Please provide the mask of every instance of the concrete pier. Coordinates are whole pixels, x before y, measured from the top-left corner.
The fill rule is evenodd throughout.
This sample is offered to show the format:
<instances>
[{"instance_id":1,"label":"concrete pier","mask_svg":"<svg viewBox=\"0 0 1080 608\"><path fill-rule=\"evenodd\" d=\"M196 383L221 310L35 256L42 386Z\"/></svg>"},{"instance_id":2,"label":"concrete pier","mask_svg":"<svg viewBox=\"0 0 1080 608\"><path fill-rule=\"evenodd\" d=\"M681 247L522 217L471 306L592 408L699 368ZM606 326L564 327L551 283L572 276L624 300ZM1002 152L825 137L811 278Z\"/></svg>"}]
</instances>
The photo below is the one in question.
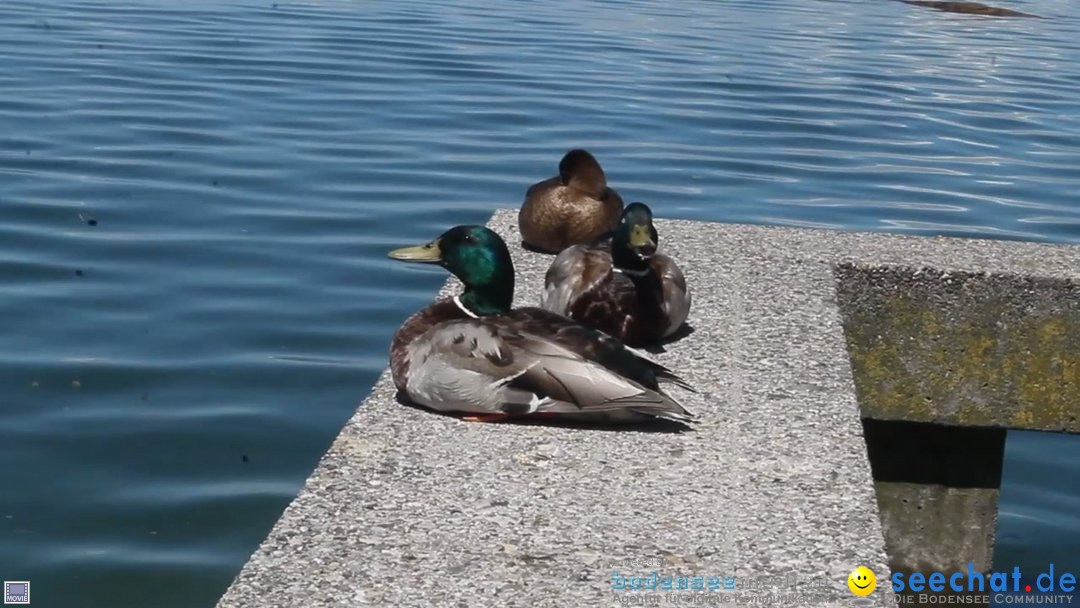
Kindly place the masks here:
<instances>
[{"instance_id":1,"label":"concrete pier","mask_svg":"<svg viewBox=\"0 0 1080 608\"><path fill-rule=\"evenodd\" d=\"M751 601L786 606L837 605L891 606L897 603L887 580L893 569L975 562L985 570L992 548L1000 467L999 426L1075 430L1077 409L1080 248L995 241L920 238L667 220L658 221L661 249L681 262L694 294L690 333L655 356L700 389L696 395L671 389L702 421L691 431L471 423L400 405L385 373L218 605L222 608L321 606L510 606L735 605ZM518 246L515 211L499 211L490 225L507 239L518 269L518 305L535 305L550 256L527 253ZM638 590L613 588L654 572L661 576L697 578L720 589ZM858 599L846 587L847 574L861 564L877 573L877 590ZM895 454L936 445L953 472ZM955 507L982 517L960 522Z\"/></svg>"}]
</instances>

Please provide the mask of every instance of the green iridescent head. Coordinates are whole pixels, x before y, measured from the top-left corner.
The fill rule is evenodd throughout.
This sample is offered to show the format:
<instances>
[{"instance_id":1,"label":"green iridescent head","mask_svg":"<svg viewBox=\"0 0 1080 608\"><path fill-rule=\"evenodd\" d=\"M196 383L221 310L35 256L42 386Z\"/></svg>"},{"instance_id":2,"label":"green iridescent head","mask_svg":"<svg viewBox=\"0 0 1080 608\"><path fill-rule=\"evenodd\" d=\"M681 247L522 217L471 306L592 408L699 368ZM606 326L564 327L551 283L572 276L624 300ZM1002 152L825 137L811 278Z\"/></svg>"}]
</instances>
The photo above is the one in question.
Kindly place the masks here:
<instances>
[{"instance_id":1,"label":"green iridescent head","mask_svg":"<svg viewBox=\"0 0 1080 608\"><path fill-rule=\"evenodd\" d=\"M462 303L477 315L496 314L508 311L512 304L514 285L514 273L513 264L507 246L500 236L484 226L455 226L428 244L397 249L388 253L391 258L406 261L439 264L459 278L466 287L460 299Z\"/></svg>"}]
</instances>

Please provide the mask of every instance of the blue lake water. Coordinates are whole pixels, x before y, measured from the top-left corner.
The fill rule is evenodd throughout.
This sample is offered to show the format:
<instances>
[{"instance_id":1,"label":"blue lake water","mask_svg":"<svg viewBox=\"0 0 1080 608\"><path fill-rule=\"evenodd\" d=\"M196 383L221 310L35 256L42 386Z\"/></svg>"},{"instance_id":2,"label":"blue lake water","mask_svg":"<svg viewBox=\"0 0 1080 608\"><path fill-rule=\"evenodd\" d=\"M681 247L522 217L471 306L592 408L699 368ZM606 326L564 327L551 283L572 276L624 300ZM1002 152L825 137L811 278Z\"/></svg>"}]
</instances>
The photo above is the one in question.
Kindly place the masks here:
<instances>
[{"instance_id":1,"label":"blue lake water","mask_svg":"<svg viewBox=\"0 0 1080 608\"><path fill-rule=\"evenodd\" d=\"M1048 19L994 19L942 13L889 0L823 0L460 2L145 0L4 0L0 5L0 394L0 578L32 580L34 606L211 607L383 369L388 338L402 319L430 299L442 276L403 270L384 258L387 249L428 239L452 224L484 222L494 208L518 205L528 184L551 175L564 150L581 145L595 152L624 198L649 202L661 217L1080 243L1080 23L1071 0L1000 1ZM1057 560L1078 572L1080 447L1073 438L1014 432L1008 440L997 562Z\"/></svg>"}]
</instances>

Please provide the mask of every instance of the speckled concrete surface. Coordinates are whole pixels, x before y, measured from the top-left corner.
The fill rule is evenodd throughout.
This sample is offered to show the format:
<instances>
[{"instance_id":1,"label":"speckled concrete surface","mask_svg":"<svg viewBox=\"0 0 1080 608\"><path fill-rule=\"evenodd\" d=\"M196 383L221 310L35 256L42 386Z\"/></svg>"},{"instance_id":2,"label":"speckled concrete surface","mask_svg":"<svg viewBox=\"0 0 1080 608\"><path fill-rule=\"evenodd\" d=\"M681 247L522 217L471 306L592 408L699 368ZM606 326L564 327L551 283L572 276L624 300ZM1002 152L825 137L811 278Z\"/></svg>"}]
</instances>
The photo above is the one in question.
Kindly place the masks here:
<instances>
[{"instance_id":1,"label":"speckled concrete surface","mask_svg":"<svg viewBox=\"0 0 1080 608\"><path fill-rule=\"evenodd\" d=\"M836 301L834 263L886 264L1075 277L1080 267L1080 253L1074 248L985 241L919 238L660 220L661 248L681 262L695 297L689 321L694 331L657 356L701 390L698 395L674 391L702 420L688 433L624 431L528 425L468 423L397 404L387 374L353 416L303 489L219 603L220 608L323 606L507 606L736 605L773 592L772 605L894 605L882 536ZM549 257L520 250L514 212L500 211L491 225L508 239L519 270L518 304L535 304ZM734 578L735 590L613 590L613 570L623 575L648 574ZM880 579L876 592L856 603L844 580L858 564L871 568Z\"/></svg>"}]
</instances>

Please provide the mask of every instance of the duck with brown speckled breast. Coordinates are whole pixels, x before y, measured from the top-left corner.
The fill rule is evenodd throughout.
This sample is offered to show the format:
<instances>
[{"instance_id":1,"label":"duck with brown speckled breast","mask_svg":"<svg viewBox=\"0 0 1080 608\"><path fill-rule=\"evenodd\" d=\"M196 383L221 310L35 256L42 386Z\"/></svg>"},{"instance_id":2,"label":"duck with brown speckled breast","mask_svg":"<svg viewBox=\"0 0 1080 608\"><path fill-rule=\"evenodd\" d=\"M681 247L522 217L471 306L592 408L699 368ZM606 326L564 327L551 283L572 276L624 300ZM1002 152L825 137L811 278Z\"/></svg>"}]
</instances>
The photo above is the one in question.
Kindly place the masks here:
<instances>
[{"instance_id":1,"label":"duck with brown speckled breast","mask_svg":"<svg viewBox=\"0 0 1080 608\"><path fill-rule=\"evenodd\" d=\"M636 202L627 206L610 242L603 241L588 245L573 245L558 254L546 273L540 307L567 316L616 338L631 346L649 346L675 334L683 325L689 313L691 297L683 272L672 258L657 252L658 234L654 225L651 209L643 203Z\"/></svg>"}]
</instances>

